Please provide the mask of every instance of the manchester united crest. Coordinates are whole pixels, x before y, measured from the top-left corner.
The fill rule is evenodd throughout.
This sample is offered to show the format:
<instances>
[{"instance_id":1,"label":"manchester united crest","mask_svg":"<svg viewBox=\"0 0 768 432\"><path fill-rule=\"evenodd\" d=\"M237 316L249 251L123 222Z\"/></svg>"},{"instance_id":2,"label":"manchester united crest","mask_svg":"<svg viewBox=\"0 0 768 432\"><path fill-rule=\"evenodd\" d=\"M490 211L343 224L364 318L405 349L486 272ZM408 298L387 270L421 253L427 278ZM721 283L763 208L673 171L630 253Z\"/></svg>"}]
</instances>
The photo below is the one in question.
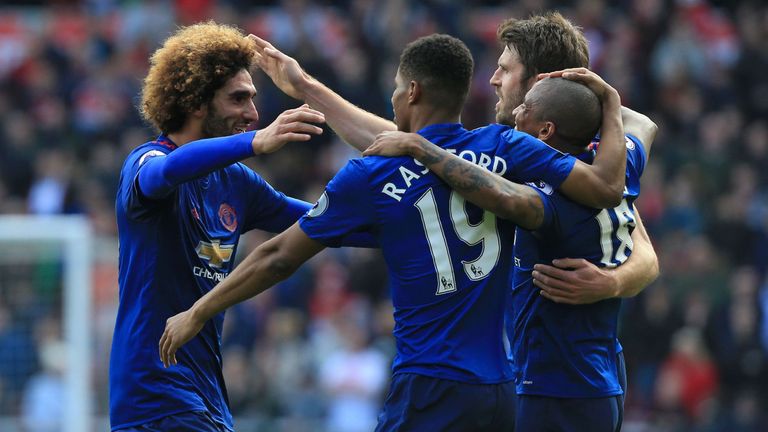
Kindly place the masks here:
<instances>
[{"instance_id":1,"label":"manchester united crest","mask_svg":"<svg viewBox=\"0 0 768 432\"><path fill-rule=\"evenodd\" d=\"M228 231L233 232L237 229L238 225L236 213L232 207L226 203L222 203L219 208L218 215L219 219L222 224Z\"/></svg>"}]
</instances>

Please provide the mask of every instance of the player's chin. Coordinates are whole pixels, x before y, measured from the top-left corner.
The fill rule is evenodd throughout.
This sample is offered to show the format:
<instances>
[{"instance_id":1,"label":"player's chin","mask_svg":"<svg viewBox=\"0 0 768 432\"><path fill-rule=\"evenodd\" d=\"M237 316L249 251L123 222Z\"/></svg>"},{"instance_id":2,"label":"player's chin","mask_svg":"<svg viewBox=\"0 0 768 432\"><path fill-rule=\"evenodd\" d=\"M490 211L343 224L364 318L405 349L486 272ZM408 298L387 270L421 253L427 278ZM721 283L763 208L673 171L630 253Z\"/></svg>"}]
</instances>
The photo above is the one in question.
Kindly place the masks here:
<instances>
[{"instance_id":1,"label":"player's chin","mask_svg":"<svg viewBox=\"0 0 768 432\"><path fill-rule=\"evenodd\" d=\"M514 116L505 115L507 114L502 111L498 111L496 114L496 122L499 124L511 126L515 126Z\"/></svg>"}]
</instances>

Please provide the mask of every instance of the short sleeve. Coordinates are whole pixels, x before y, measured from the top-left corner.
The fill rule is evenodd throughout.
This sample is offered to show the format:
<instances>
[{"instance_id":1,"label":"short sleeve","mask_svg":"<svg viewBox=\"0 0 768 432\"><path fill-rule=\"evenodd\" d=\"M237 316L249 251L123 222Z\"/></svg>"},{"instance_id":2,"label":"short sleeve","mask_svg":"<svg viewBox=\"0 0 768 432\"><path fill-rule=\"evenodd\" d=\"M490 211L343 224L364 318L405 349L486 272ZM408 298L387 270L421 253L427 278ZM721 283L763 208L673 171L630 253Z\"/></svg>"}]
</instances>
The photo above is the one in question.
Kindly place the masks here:
<instances>
[{"instance_id":1,"label":"short sleeve","mask_svg":"<svg viewBox=\"0 0 768 432\"><path fill-rule=\"evenodd\" d=\"M344 166L328 184L325 190L313 208L299 220L300 227L311 238L329 247L339 247L345 237L353 233L371 230L375 222L375 213L366 169L362 159L353 159Z\"/></svg>"},{"instance_id":2,"label":"short sleeve","mask_svg":"<svg viewBox=\"0 0 768 432\"><path fill-rule=\"evenodd\" d=\"M527 182L542 180L557 190L569 175L575 165L576 159L551 147L543 142L527 134L514 130L503 132L502 137L508 147L505 157L511 167L509 174L510 180L518 182Z\"/></svg>"},{"instance_id":3,"label":"short sleeve","mask_svg":"<svg viewBox=\"0 0 768 432\"><path fill-rule=\"evenodd\" d=\"M628 134L625 136L625 140L627 151L627 170L633 174L639 179L644 171L647 158L644 146L638 138Z\"/></svg>"},{"instance_id":4,"label":"short sleeve","mask_svg":"<svg viewBox=\"0 0 768 432\"><path fill-rule=\"evenodd\" d=\"M542 223L538 230L546 230L551 228L554 222L554 217L556 213L556 203L553 194L556 193L551 185L541 182L535 182L527 183L527 186L535 190L540 196L542 202L544 215Z\"/></svg>"}]
</instances>

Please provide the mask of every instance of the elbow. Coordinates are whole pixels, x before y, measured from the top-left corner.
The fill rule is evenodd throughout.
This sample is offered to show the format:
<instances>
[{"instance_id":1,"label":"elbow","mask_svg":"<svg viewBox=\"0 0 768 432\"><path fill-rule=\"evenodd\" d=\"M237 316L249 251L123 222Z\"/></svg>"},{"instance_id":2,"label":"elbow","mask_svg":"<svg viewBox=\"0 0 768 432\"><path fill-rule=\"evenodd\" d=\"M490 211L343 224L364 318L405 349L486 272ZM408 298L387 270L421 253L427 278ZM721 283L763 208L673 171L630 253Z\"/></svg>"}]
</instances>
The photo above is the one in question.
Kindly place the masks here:
<instances>
[{"instance_id":1,"label":"elbow","mask_svg":"<svg viewBox=\"0 0 768 432\"><path fill-rule=\"evenodd\" d=\"M540 220L538 221L532 218L521 218L519 222L516 223L516 225L523 229L530 231L533 231L537 229L541 226L541 222Z\"/></svg>"},{"instance_id":2,"label":"elbow","mask_svg":"<svg viewBox=\"0 0 768 432\"><path fill-rule=\"evenodd\" d=\"M648 284L652 283L657 280L660 275L660 268L658 258L654 252L652 258L651 267L649 271L648 278Z\"/></svg>"},{"instance_id":3,"label":"elbow","mask_svg":"<svg viewBox=\"0 0 768 432\"><path fill-rule=\"evenodd\" d=\"M624 185L623 183L619 185L609 185L595 195L595 204L594 202L596 208L613 208L618 206L621 204L623 197Z\"/></svg>"},{"instance_id":4,"label":"elbow","mask_svg":"<svg viewBox=\"0 0 768 432\"><path fill-rule=\"evenodd\" d=\"M296 271L300 264L296 262L296 260L284 254L281 254L280 251L277 251L266 258L266 271L273 283L276 283L286 279Z\"/></svg>"},{"instance_id":5,"label":"elbow","mask_svg":"<svg viewBox=\"0 0 768 432\"><path fill-rule=\"evenodd\" d=\"M651 140L655 140L657 133L659 129L658 125L656 123L649 119L650 124L649 127L649 135Z\"/></svg>"},{"instance_id":6,"label":"elbow","mask_svg":"<svg viewBox=\"0 0 768 432\"><path fill-rule=\"evenodd\" d=\"M521 228L532 231L540 228L543 223L544 216L542 207L534 208L521 208L519 207L506 209L500 217L511 221Z\"/></svg>"},{"instance_id":7,"label":"elbow","mask_svg":"<svg viewBox=\"0 0 768 432\"><path fill-rule=\"evenodd\" d=\"M646 139L647 140L643 143L651 143L656 140L655 139L658 131L658 125L649 118L646 117L647 121L646 134L645 133Z\"/></svg>"},{"instance_id":8,"label":"elbow","mask_svg":"<svg viewBox=\"0 0 768 432\"><path fill-rule=\"evenodd\" d=\"M493 212L500 218L510 220L521 228L528 230L535 230L541 227L544 221L544 206L537 192L530 190L526 190L522 193L518 193L513 196L506 194L501 198L497 200L498 206Z\"/></svg>"},{"instance_id":9,"label":"elbow","mask_svg":"<svg viewBox=\"0 0 768 432\"><path fill-rule=\"evenodd\" d=\"M623 181L621 184L611 189L610 200L609 206L612 208L619 206L622 202L624 198L624 192L625 186Z\"/></svg>"},{"instance_id":10,"label":"elbow","mask_svg":"<svg viewBox=\"0 0 768 432\"><path fill-rule=\"evenodd\" d=\"M273 244L263 250L261 256L256 257L258 264L254 267L260 267L259 272L262 272L270 282L270 286L287 278L294 273L300 264L297 260L293 258L281 248L279 244ZM262 247L267 246L266 242Z\"/></svg>"}]
</instances>

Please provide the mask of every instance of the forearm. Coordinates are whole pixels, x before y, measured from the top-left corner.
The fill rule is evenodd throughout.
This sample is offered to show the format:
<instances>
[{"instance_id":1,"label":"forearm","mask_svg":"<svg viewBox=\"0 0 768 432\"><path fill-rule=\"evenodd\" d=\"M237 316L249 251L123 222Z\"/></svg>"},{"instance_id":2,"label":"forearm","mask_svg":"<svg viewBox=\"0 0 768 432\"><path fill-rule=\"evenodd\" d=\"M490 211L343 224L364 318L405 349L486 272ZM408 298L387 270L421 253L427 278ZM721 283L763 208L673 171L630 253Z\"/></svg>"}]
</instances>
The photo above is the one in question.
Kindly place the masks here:
<instances>
[{"instance_id":1,"label":"forearm","mask_svg":"<svg viewBox=\"0 0 768 432\"><path fill-rule=\"evenodd\" d=\"M617 268L613 270L618 281L618 297L632 297L638 294L658 277L659 273L659 266L657 257L652 244L638 213L635 210L636 220L636 227L632 234L632 238L634 246L632 253L627 261Z\"/></svg>"},{"instance_id":2,"label":"forearm","mask_svg":"<svg viewBox=\"0 0 768 432\"><path fill-rule=\"evenodd\" d=\"M485 210L489 211L502 218L510 220L526 229L537 229L544 221L544 209L538 193L531 188L512 182L453 154L422 138L409 144L409 153L417 160L443 180L453 189L468 201Z\"/></svg>"},{"instance_id":3,"label":"forearm","mask_svg":"<svg viewBox=\"0 0 768 432\"><path fill-rule=\"evenodd\" d=\"M140 190L148 197L157 199L166 196L178 185L192 179L200 177L218 169L225 167L253 155L253 149L251 143L256 132L249 132L241 134L223 137L199 140L184 145L163 157L155 157L147 160L144 166L140 168L138 178Z\"/></svg>"},{"instance_id":4,"label":"forearm","mask_svg":"<svg viewBox=\"0 0 768 432\"><path fill-rule=\"evenodd\" d=\"M205 322L230 307L255 296L288 277L299 266L279 258L280 254L276 237L263 244L251 253L222 281L214 288L196 302L191 309L192 314L198 322Z\"/></svg>"},{"instance_id":5,"label":"forearm","mask_svg":"<svg viewBox=\"0 0 768 432\"><path fill-rule=\"evenodd\" d=\"M658 130L658 126L648 117L640 113L626 107L622 106L621 111L624 133L636 137L643 144L647 159L650 155L650 151L652 144L655 139Z\"/></svg>"},{"instance_id":6,"label":"forearm","mask_svg":"<svg viewBox=\"0 0 768 432\"><path fill-rule=\"evenodd\" d=\"M397 129L395 123L377 116L354 105L315 79L309 79L302 91L304 101L312 107L325 115L326 122L336 133L343 140L353 147L361 151L369 147L380 132Z\"/></svg>"},{"instance_id":7,"label":"forearm","mask_svg":"<svg viewBox=\"0 0 768 432\"><path fill-rule=\"evenodd\" d=\"M613 89L602 102L603 117L601 128L600 145L592 165L593 171L606 187L603 192L610 207L617 205L621 200L625 184L626 166L626 153L623 124L621 114L621 103L617 92Z\"/></svg>"},{"instance_id":8,"label":"forearm","mask_svg":"<svg viewBox=\"0 0 768 432\"><path fill-rule=\"evenodd\" d=\"M285 204L276 214L265 215L260 218L260 222L255 227L255 228L274 233L279 233L288 229L305 214L312 208L312 204L301 200L290 197L286 197Z\"/></svg>"}]
</instances>

